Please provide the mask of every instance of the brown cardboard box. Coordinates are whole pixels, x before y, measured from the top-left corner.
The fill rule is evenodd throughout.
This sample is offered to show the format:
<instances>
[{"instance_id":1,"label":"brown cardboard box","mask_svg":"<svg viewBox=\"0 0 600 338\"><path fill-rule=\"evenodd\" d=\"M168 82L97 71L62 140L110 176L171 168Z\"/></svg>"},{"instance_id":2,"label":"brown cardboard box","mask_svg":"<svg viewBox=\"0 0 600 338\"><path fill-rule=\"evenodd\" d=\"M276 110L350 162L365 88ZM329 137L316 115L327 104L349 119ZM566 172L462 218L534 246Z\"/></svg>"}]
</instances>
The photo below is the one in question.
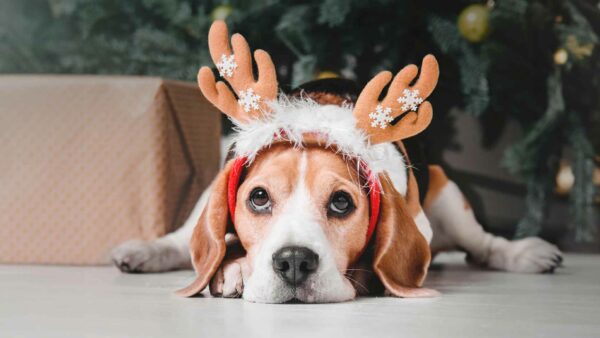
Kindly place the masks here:
<instances>
[{"instance_id":1,"label":"brown cardboard box","mask_svg":"<svg viewBox=\"0 0 600 338\"><path fill-rule=\"evenodd\" d=\"M201 193L216 173L219 162L220 114L203 97L195 84L145 77L75 76L0 76L0 263L107 264L109 250L122 241L134 238L153 239L173 230L183 222Z\"/></svg>"}]
</instances>

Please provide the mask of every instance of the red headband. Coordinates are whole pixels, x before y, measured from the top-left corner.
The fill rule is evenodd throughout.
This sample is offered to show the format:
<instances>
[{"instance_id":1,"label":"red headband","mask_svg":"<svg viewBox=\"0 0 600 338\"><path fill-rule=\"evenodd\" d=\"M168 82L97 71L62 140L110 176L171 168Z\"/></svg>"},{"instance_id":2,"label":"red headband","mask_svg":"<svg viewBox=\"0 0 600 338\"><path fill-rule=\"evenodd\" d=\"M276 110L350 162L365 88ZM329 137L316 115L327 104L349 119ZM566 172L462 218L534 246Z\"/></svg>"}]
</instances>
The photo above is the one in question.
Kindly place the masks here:
<instances>
[{"instance_id":1,"label":"red headband","mask_svg":"<svg viewBox=\"0 0 600 338\"><path fill-rule=\"evenodd\" d=\"M364 251L372 236L377 223L380 210L381 189L377 177L373 175L366 163L361 161L360 164L361 169L364 170L368 179L370 207L370 212L369 225L367 231ZM235 160L229 175L227 194L228 194L227 199L228 207L232 223L234 220L236 204L237 192L241 175L244 168L247 162L247 157L238 157Z\"/></svg>"}]
</instances>

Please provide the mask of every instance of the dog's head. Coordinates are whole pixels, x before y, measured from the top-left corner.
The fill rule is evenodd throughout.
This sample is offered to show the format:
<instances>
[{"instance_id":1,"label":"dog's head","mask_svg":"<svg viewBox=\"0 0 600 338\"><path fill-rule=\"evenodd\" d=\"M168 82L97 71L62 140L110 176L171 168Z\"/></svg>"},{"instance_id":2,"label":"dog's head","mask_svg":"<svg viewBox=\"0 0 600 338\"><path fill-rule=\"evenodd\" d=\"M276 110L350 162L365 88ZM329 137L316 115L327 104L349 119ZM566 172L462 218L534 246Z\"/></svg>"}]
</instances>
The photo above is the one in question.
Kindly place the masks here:
<instances>
[{"instance_id":1,"label":"dog's head","mask_svg":"<svg viewBox=\"0 0 600 338\"><path fill-rule=\"evenodd\" d=\"M432 114L431 105L423 101L431 92L437 80L437 63L431 55L424 59L421 76L414 86L408 87L418 72L412 65L402 69L392 82L385 98L380 103L379 96L392 77L389 72L381 72L362 91L355 105L350 99L324 92L303 94L296 98L278 97L274 66L266 52L255 52L259 75L258 81L254 81L250 51L243 37L235 34L232 39L233 54L229 48L227 28L223 22L215 22L209 34L209 47L218 69L240 98L236 101L224 82L216 83L211 70L203 66L199 74L200 87L206 97L232 119L238 128L232 157L212 184L210 199L193 233L190 251L198 279L179 293L188 296L198 293L207 285L226 255L225 234L235 232L245 252L249 277L245 280L243 297L251 301L280 303L295 299L306 302L336 302L355 298L356 290L348 274L366 251L370 252L371 268L387 291L398 296L418 296L430 259L428 242L415 223L415 210L408 205L411 180L406 161L393 142L420 132L430 123Z\"/></svg>"}]
</instances>

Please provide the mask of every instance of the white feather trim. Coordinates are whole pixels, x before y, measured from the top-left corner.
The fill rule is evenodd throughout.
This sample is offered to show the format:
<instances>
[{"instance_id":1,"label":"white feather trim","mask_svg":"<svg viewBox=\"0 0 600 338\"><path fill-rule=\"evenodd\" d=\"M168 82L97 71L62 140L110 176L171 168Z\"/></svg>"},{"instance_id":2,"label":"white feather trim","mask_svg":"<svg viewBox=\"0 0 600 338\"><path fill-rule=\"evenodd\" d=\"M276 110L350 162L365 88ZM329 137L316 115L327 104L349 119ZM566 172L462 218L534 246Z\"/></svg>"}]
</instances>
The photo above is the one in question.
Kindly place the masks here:
<instances>
[{"instance_id":1,"label":"white feather trim","mask_svg":"<svg viewBox=\"0 0 600 338\"><path fill-rule=\"evenodd\" d=\"M281 95L277 100L270 103L272 112L260 119L256 119L244 124L233 121L237 133L233 136L236 156L246 156L250 164L261 150L282 139L278 135L284 134L286 139L297 147L301 147L304 133L317 132L327 136L327 143L325 147L335 145L337 150L344 156L361 159L366 163L374 174L386 172L397 191L405 196L407 190L406 163L398 150L390 143L370 145L366 133L355 127L356 123L352 113L352 106L322 105L308 98L291 98Z\"/></svg>"}]
</instances>

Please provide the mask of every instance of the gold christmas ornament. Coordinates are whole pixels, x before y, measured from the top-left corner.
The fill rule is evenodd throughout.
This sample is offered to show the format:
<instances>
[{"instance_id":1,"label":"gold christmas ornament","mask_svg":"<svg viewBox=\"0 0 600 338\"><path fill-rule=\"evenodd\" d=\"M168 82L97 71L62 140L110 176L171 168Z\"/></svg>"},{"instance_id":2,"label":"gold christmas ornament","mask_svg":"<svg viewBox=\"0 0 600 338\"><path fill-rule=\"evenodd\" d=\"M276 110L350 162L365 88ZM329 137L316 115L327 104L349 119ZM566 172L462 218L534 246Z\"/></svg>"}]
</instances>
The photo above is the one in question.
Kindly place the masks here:
<instances>
[{"instance_id":1,"label":"gold christmas ornament","mask_svg":"<svg viewBox=\"0 0 600 338\"><path fill-rule=\"evenodd\" d=\"M568 59L568 53L564 48L560 48L556 50L553 57L554 61L554 63L558 65L562 65L566 63Z\"/></svg>"},{"instance_id":2,"label":"gold christmas ornament","mask_svg":"<svg viewBox=\"0 0 600 338\"><path fill-rule=\"evenodd\" d=\"M592 181L594 185L600 186L600 169L599 167L595 167L593 173L593 177Z\"/></svg>"},{"instance_id":3,"label":"gold christmas ornament","mask_svg":"<svg viewBox=\"0 0 600 338\"><path fill-rule=\"evenodd\" d=\"M334 78L338 78L341 76L335 72L331 71L322 71L318 73L317 73L315 77L315 79L319 79Z\"/></svg>"},{"instance_id":4,"label":"gold christmas ornament","mask_svg":"<svg viewBox=\"0 0 600 338\"><path fill-rule=\"evenodd\" d=\"M475 43L483 41L489 32L489 7L481 4L474 4L465 8L460 14L457 22L459 31L464 38L470 42Z\"/></svg>"},{"instance_id":5,"label":"gold christmas ornament","mask_svg":"<svg viewBox=\"0 0 600 338\"><path fill-rule=\"evenodd\" d=\"M211 11L210 16L212 20L213 21L220 20L224 20L230 15L234 8L230 5L224 4L222 5L217 6Z\"/></svg>"},{"instance_id":6,"label":"gold christmas ornament","mask_svg":"<svg viewBox=\"0 0 600 338\"><path fill-rule=\"evenodd\" d=\"M575 181L575 177L572 170L571 166L567 163L563 161L561 161L559 170L556 177L556 192L561 195L566 195L570 193Z\"/></svg>"}]
</instances>

